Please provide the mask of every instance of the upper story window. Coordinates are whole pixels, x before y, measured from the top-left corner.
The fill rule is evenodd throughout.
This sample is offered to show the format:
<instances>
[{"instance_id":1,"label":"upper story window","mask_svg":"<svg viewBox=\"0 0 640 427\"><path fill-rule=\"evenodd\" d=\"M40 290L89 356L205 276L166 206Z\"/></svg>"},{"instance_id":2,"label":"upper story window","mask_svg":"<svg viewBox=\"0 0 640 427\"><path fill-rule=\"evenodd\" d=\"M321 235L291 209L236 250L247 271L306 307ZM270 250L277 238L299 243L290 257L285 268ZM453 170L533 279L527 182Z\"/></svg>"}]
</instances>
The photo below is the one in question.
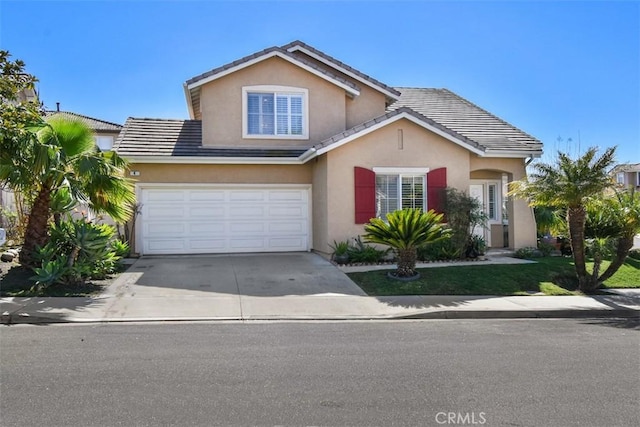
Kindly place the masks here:
<instances>
[{"instance_id":1,"label":"upper story window","mask_svg":"<svg viewBox=\"0 0 640 427\"><path fill-rule=\"evenodd\" d=\"M623 172L618 172L616 175L616 180L618 184L625 184L625 173Z\"/></svg>"},{"instance_id":2,"label":"upper story window","mask_svg":"<svg viewBox=\"0 0 640 427\"><path fill-rule=\"evenodd\" d=\"M278 86L252 86L243 88L243 138L288 139L308 139L308 89Z\"/></svg>"},{"instance_id":3,"label":"upper story window","mask_svg":"<svg viewBox=\"0 0 640 427\"><path fill-rule=\"evenodd\" d=\"M101 151L108 151L112 150L114 141L114 137L112 136L94 136L96 143Z\"/></svg>"}]
</instances>

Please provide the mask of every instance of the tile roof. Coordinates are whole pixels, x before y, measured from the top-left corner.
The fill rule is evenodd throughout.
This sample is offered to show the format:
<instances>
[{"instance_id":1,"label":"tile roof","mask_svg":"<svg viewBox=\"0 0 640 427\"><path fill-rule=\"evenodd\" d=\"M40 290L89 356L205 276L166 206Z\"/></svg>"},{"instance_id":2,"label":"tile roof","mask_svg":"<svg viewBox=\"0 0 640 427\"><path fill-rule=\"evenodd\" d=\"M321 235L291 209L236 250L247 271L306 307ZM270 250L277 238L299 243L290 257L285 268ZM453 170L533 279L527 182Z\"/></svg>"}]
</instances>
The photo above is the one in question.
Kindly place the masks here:
<instances>
[{"instance_id":1,"label":"tile roof","mask_svg":"<svg viewBox=\"0 0 640 427\"><path fill-rule=\"evenodd\" d=\"M362 79L389 92L397 97L401 93L396 89L387 85L372 77L360 71L313 47L299 40L297 40L283 46L281 48L289 51L297 46L305 49L322 58L336 66L344 69L356 75Z\"/></svg>"},{"instance_id":2,"label":"tile roof","mask_svg":"<svg viewBox=\"0 0 640 427\"><path fill-rule=\"evenodd\" d=\"M128 118L123 129L114 145L114 150L122 156L129 157L144 156L209 157L297 157L305 151L304 149L266 149L244 148L215 148L202 146L202 126L200 120L153 119L147 118Z\"/></svg>"},{"instance_id":3,"label":"tile roof","mask_svg":"<svg viewBox=\"0 0 640 427\"><path fill-rule=\"evenodd\" d=\"M535 138L447 89L419 88L408 88L401 87L397 88L401 93L400 99L388 107L388 112L404 107L408 107L425 117L434 121L455 133L482 146L487 152L498 152L502 151L515 152L530 152L538 155L542 154L542 143Z\"/></svg>"},{"instance_id":4,"label":"tile roof","mask_svg":"<svg viewBox=\"0 0 640 427\"><path fill-rule=\"evenodd\" d=\"M71 112L63 111L45 111L45 117L62 117L70 119L78 119L95 131L110 132L118 132L122 129L122 125L94 118Z\"/></svg>"},{"instance_id":5,"label":"tile roof","mask_svg":"<svg viewBox=\"0 0 640 427\"><path fill-rule=\"evenodd\" d=\"M388 120L403 113L408 114L421 121L436 128L441 131L451 136L460 140L471 148L478 150L483 151L483 147L478 143L449 129L437 122L429 118L424 116L408 107L400 107L359 125L353 127L333 136L313 146L317 150L328 147L342 140L372 127L380 123Z\"/></svg>"}]
</instances>

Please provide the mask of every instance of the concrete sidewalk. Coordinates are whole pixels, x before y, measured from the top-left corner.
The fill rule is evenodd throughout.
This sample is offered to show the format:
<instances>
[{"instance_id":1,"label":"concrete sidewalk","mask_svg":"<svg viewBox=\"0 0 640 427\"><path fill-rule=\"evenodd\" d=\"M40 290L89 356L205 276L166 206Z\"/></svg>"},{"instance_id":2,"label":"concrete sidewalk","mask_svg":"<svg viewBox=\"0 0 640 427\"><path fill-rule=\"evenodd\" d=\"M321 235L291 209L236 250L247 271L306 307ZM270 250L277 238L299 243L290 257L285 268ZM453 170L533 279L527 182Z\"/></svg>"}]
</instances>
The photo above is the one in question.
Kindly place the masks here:
<instances>
[{"instance_id":1,"label":"concrete sidewalk","mask_svg":"<svg viewBox=\"0 0 640 427\"><path fill-rule=\"evenodd\" d=\"M130 269L123 273L99 296L90 298L0 298L0 323L7 324L27 323L38 324L70 322L114 322L247 320L328 320L505 318L619 317L640 318L640 289L615 290L609 295L587 296L409 296L368 297L331 264L312 254L286 258L290 271L281 266L273 265L267 256L245 259L217 257L183 260L181 266L162 259L139 259ZM186 262L191 269L215 266L215 278L211 271L203 268L200 276L191 274L191 280L171 286L166 276L174 269L181 275ZM294 275L291 265L299 261L302 271ZM206 285L223 279L224 284L212 289ZM506 260L494 259L493 263L518 262L511 258ZM256 280L267 271L274 275L264 277L265 283ZM259 276L248 274L260 268ZM295 283L288 288L281 283L274 282ZM230 286L232 278L236 286ZM435 264L430 267L445 266Z\"/></svg>"}]
</instances>

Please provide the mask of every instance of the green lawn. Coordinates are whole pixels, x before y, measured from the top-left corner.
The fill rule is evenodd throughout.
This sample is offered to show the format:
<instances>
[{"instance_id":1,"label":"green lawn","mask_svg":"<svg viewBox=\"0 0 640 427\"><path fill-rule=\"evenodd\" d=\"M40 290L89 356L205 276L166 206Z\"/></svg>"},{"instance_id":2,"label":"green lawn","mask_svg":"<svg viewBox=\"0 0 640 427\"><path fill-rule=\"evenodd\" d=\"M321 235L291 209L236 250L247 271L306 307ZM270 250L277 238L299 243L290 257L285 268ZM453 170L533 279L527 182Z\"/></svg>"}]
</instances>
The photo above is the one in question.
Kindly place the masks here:
<instances>
[{"instance_id":1,"label":"green lawn","mask_svg":"<svg viewBox=\"0 0 640 427\"><path fill-rule=\"evenodd\" d=\"M573 259L561 257L536 258L537 263L508 265L484 265L480 262L473 266L456 266L418 269L421 275L420 279L410 282L402 282L387 278L386 271L376 271L351 273L347 275L369 295L377 296L398 295L521 295L537 292L542 292L548 295L568 295L579 294L575 289ZM605 287L615 288L617 287L640 288L640 261L628 258L626 262L614 276L605 283ZM603 270L607 267L608 263L603 263Z\"/></svg>"}]
</instances>

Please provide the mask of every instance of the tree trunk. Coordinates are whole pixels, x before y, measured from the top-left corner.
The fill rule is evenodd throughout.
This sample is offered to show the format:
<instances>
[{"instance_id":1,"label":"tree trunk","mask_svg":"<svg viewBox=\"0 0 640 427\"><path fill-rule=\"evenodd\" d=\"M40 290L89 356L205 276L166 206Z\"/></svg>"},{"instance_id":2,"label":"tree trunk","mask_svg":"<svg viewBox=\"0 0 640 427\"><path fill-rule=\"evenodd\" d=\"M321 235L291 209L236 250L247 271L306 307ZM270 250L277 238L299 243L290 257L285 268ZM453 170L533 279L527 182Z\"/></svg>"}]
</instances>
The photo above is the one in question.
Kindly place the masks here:
<instances>
[{"instance_id":1,"label":"tree trunk","mask_svg":"<svg viewBox=\"0 0 640 427\"><path fill-rule=\"evenodd\" d=\"M616 255L609 266L602 275L598 279L598 284L602 283L614 275L617 271L624 263L625 260L628 255L629 251L633 246L634 235L630 236L624 236L618 239L616 246Z\"/></svg>"},{"instance_id":2,"label":"tree trunk","mask_svg":"<svg viewBox=\"0 0 640 427\"><path fill-rule=\"evenodd\" d=\"M38 246L44 246L48 240L48 223L50 215L50 210L51 192L48 188L42 187L33 204L30 212L26 230L25 229L24 242L20 255L20 261L23 266L30 267L34 267L34 252Z\"/></svg>"},{"instance_id":3,"label":"tree trunk","mask_svg":"<svg viewBox=\"0 0 640 427\"><path fill-rule=\"evenodd\" d=\"M570 241L572 250L576 273L578 277L578 281L579 289L584 292L591 292L598 287L597 280L593 280L587 273L586 266L585 239L585 232L586 210L582 205L578 207L570 207L567 212L567 219L569 227Z\"/></svg>"},{"instance_id":4,"label":"tree trunk","mask_svg":"<svg viewBox=\"0 0 640 427\"><path fill-rule=\"evenodd\" d=\"M415 268L417 257L417 252L416 248L410 248L406 249L398 249L397 277L413 277L416 273Z\"/></svg>"}]
</instances>

